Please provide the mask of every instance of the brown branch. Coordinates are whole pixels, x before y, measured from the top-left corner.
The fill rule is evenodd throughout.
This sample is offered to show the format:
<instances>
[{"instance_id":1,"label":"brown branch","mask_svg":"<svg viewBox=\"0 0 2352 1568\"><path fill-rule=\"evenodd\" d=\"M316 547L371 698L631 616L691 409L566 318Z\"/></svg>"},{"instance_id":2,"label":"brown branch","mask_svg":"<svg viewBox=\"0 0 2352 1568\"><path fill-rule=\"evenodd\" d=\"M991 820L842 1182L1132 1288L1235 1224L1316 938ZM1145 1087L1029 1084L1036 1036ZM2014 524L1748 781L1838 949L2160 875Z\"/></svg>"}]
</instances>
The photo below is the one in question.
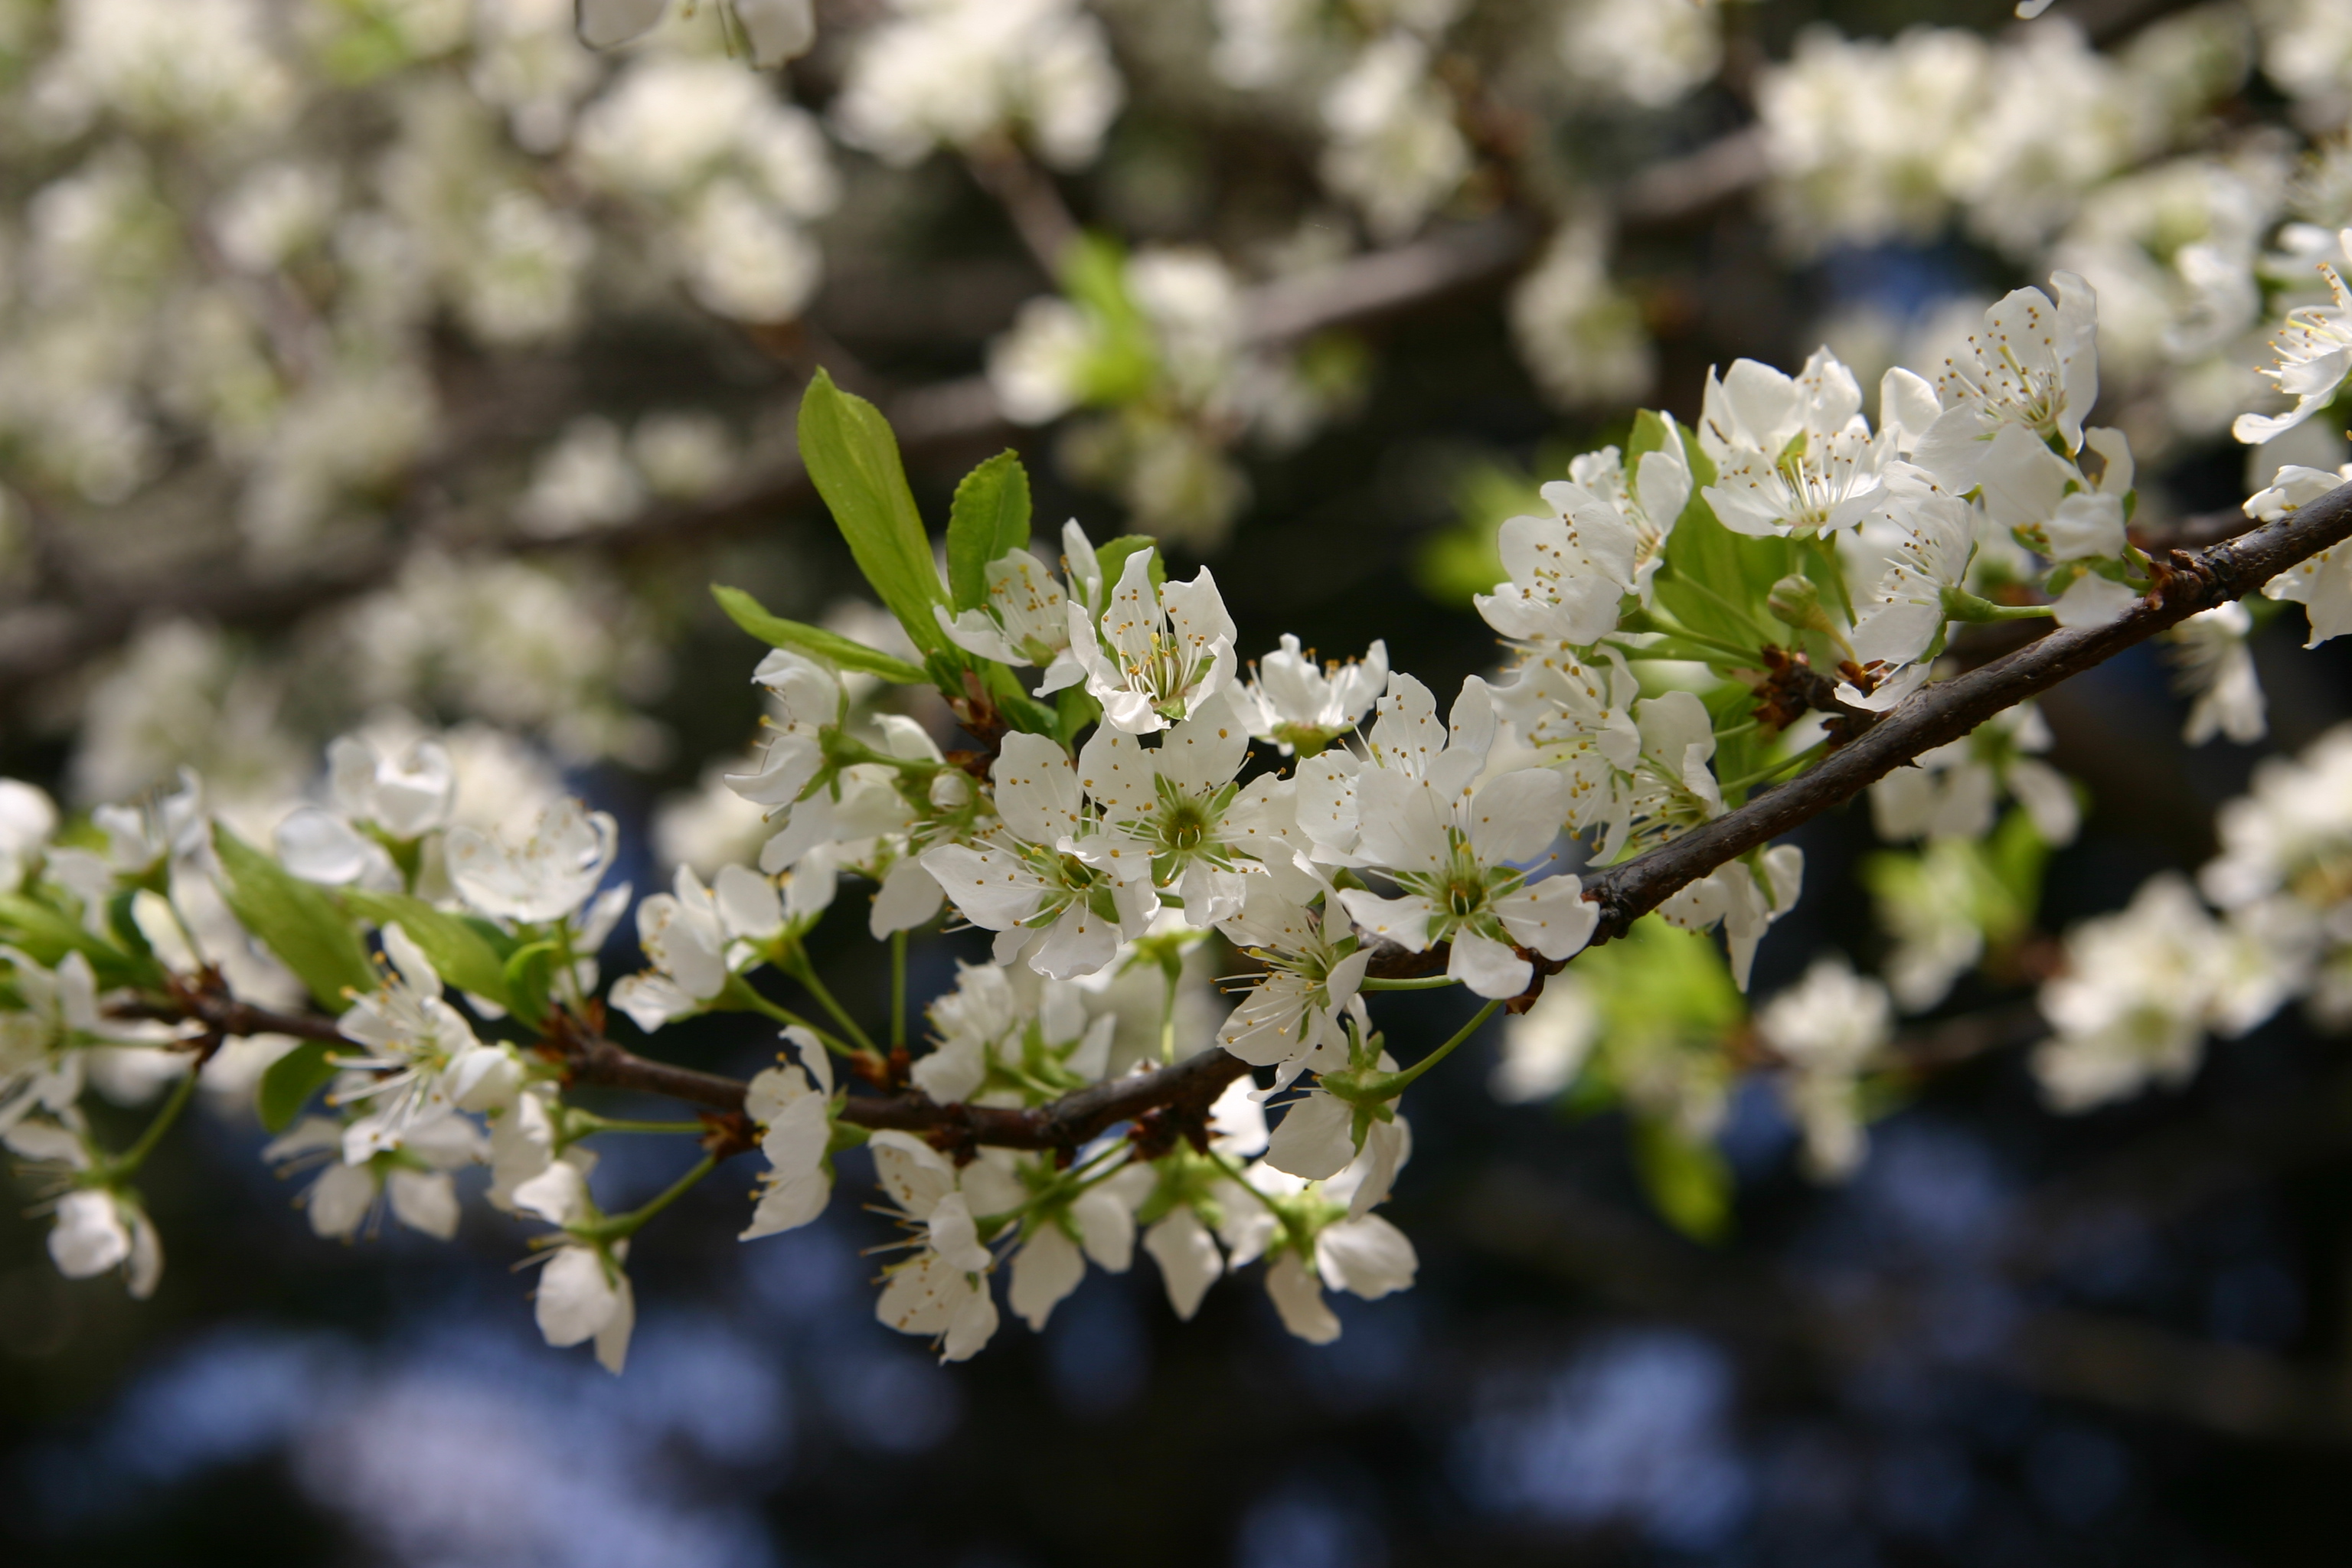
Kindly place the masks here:
<instances>
[{"instance_id":1,"label":"brown branch","mask_svg":"<svg viewBox=\"0 0 2352 1568\"><path fill-rule=\"evenodd\" d=\"M844 1102L840 1121L874 1131L888 1129L923 1133L950 1148L990 1146L1033 1150L1073 1150L1114 1125L1167 1107L1202 1116L1226 1087L1249 1070L1245 1063L1216 1048L1171 1067L1110 1079L1029 1110L934 1102L918 1090L888 1096L852 1096ZM746 1085L735 1079L650 1060L598 1036L555 1042L581 1081L658 1094L721 1110L740 1110Z\"/></svg>"}]
</instances>

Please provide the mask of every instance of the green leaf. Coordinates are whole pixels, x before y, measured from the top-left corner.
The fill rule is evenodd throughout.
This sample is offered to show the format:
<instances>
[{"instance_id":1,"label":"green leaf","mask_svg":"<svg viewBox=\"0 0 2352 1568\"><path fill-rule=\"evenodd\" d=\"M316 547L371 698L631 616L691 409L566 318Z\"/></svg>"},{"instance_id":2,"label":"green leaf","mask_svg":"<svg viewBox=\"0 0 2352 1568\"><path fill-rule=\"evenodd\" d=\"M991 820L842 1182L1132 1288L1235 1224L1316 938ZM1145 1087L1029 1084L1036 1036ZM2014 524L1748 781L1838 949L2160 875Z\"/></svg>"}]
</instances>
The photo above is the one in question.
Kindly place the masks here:
<instances>
[{"instance_id":1,"label":"green leaf","mask_svg":"<svg viewBox=\"0 0 2352 1568\"><path fill-rule=\"evenodd\" d=\"M1078 733L1099 720L1101 713L1100 702L1081 683L1062 689L1055 696L1057 723L1053 734L1066 749L1075 751Z\"/></svg>"},{"instance_id":2,"label":"green leaf","mask_svg":"<svg viewBox=\"0 0 2352 1568\"><path fill-rule=\"evenodd\" d=\"M1633 1150L1637 1170L1653 1204L1668 1222L1696 1241L1713 1243L1727 1234L1731 1218L1732 1179L1727 1163L1713 1145L1693 1142L1664 1123L1638 1118L1633 1124Z\"/></svg>"},{"instance_id":3,"label":"green leaf","mask_svg":"<svg viewBox=\"0 0 2352 1568\"><path fill-rule=\"evenodd\" d=\"M271 1064L263 1073L258 1084L257 1105L260 1120L268 1132L280 1133L291 1123L316 1093L333 1079L339 1069L331 1059L334 1048L328 1041L306 1040Z\"/></svg>"},{"instance_id":4,"label":"green leaf","mask_svg":"<svg viewBox=\"0 0 2352 1568\"><path fill-rule=\"evenodd\" d=\"M444 982L514 1011L506 989L505 961L516 943L496 928L441 910L407 894L370 892L354 889L343 893L346 905L379 926L396 923L424 952Z\"/></svg>"},{"instance_id":5,"label":"green leaf","mask_svg":"<svg viewBox=\"0 0 2352 1568\"><path fill-rule=\"evenodd\" d=\"M30 897L0 894L0 939L47 968L55 968L70 952L83 952L99 984L109 989L122 986L155 987L163 984L162 968L150 958L126 952L91 932L75 917Z\"/></svg>"},{"instance_id":6,"label":"green leaf","mask_svg":"<svg viewBox=\"0 0 2352 1568\"><path fill-rule=\"evenodd\" d=\"M830 631L770 614L751 595L739 589L713 584L711 592L722 609L741 629L774 647L790 649L826 662L838 668L864 671L898 684L929 685L932 679L921 668Z\"/></svg>"},{"instance_id":7,"label":"green leaf","mask_svg":"<svg viewBox=\"0 0 2352 1568\"><path fill-rule=\"evenodd\" d=\"M1694 491L1666 543L1664 570L1655 580L1654 597L1678 622L1693 630L1742 646L1756 645L1760 633L1777 625L1764 605L1771 586L1790 570L1789 542L1776 538L1757 539L1735 533L1718 521L1702 490L1714 478L1713 465L1686 432L1685 450L1694 470Z\"/></svg>"},{"instance_id":8,"label":"green leaf","mask_svg":"<svg viewBox=\"0 0 2352 1568\"><path fill-rule=\"evenodd\" d=\"M558 952L553 941L541 941L518 948L506 958L502 970L503 988L514 1016L528 1026L537 1027L550 1012L550 989Z\"/></svg>"},{"instance_id":9,"label":"green leaf","mask_svg":"<svg viewBox=\"0 0 2352 1568\"><path fill-rule=\"evenodd\" d=\"M1645 409L1637 412L1626 445L1623 466L1629 476L1637 469L1641 458L1652 451L1663 450L1672 437L1672 432L1664 417L1657 412Z\"/></svg>"},{"instance_id":10,"label":"green leaf","mask_svg":"<svg viewBox=\"0 0 2352 1568\"><path fill-rule=\"evenodd\" d=\"M802 458L866 579L919 650L939 650L950 647L933 616L933 607L946 602L928 537L907 480L897 441L885 417L872 404L840 391L822 369L803 394L797 427Z\"/></svg>"},{"instance_id":11,"label":"green leaf","mask_svg":"<svg viewBox=\"0 0 2352 1568\"><path fill-rule=\"evenodd\" d=\"M1068 247L1062 259L1061 280L1065 292L1092 329L1092 340L1077 371L1080 402L1091 406L1119 406L1149 395L1160 374L1159 351L1151 324L1127 289L1126 251L1115 239L1089 233Z\"/></svg>"},{"instance_id":12,"label":"green leaf","mask_svg":"<svg viewBox=\"0 0 2352 1568\"><path fill-rule=\"evenodd\" d=\"M1030 535L1031 500L1028 478L1015 453L1008 449L979 465L957 486L947 534L947 559L952 609L958 612L983 605L987 600L986 565L1011 551L1026 547Z\"/></svg>"},{"instance_id":13,"label":"green leaf","mask_svg":"<svg viewBox=\"0 0 2352 1568\"><path fill-rule=\"evenodd\" d=\"M1102 570L1102 583L1106 601L1120 579L1129 558L1139 551L1148 550L1154 552L1147 572L1155 591L1164 587L1166 575L1164 557L1158 550L1159 541L1150 535L1121 535L1097 547L1097 555Z\"/></svg>"},{"instance_id":14,"label":"green leaf","mask_svg":"<svg viewBox=\"0 0 2352 1568\"><path fill-rule=\"evenodd\" d=\"M305 984L322 1008L340 1015L349 1005L344 992L374 990L378 977L354 929L332 892L295 877L219 823L215 825L215 845L226 877L226 900L239 921Z\"/></svg>"}]
</instances>

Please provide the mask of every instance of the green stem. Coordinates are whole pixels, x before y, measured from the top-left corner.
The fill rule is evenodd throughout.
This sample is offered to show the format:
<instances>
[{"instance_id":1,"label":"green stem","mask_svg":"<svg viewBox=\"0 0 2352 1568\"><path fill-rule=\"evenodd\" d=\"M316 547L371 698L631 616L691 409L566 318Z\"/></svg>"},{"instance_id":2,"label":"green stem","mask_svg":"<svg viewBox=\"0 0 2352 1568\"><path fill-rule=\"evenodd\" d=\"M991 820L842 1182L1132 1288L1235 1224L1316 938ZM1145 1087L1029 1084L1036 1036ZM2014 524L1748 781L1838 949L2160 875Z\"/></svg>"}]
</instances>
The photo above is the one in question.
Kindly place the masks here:
<instances>
[{"instance_id":1,"label":"green stem","mask_svg":"<svg viewBox=\"0 0 2352 1568\"><path fill-rule=\"evenodd\" d=\"M572 1234L589 1239L610 1242L627 1238L710 1173L717 1165L716 1156L708 1154L668 1187L641 1207L618 1215L610 1215L571 1228Z\"/></svg>"},{"instance_id":2,"label":"green stem","mask_svg":"<svg viewBox=\"0 0 2352 1568\"><path fill-rule=\"evenodd\" d=\"M1363 1099L1386 1100L1394 1098L1465 1042L1504 1005L1504 998L1490 1001L1450 1039L1411 1067L1396 1072L1374 1076L1364 1085Z\"/></svg>"},{"instance_id":3,"label":"green stem","mask_svg":"<svg viewBox=\"0 0 2352 1568\"><path fill-rule=\"evenodd\" d=\"M902 930L892 932L891 939L892 992L891 1042L893 1052L903 1051L907 1046L906 1001L906 974L907 932Z\"/></svg>"},{"instance_id":4,"label":"green stem","mask_svg":"<svg viewBox=\"0 0 2352 1568\"><path fill-rule=\"evenodd\" d=\"M873 1043L855 1019L834 996L816 973L803 949L796 942L790 951L784 969L817 999L820 1005L840 1026L845 1035L866 1052L878 1058L884 1055Z\"/></svg>"},{"instance_id":5,"label":"green stem","mask_svg":"<svg viewBox=\"0 0 2352 1568\"><path fill-rule=\"evenodd\" d=\"M609 1118L583 1110L570 1110L566 1114L568 1122L575 1129L574 1138L600 1132L616 1132L658 1134L701 1134L710 1131L707 1125L698 1121L665 1121Z\"/></svg>"},{"instance_id":6,"label":"green stem","mask_svg":"<svg viewBox=\"0 0 2352 1568\"><path fill-rule=\"evenodd\" d=\"M1176 1009L1179 988L1179 972L1171 969L1164 973L1164 995L1160 1034L1160 1050L1163 1065L1172 1066L1176 1059Z\"/></svg>"},{"instance_id":7,"label":"green stem","mask_svg":"<svg viewBox=\"0 0 2352 1568\"><path fill-rule=\"evenodd\" d=\"M1723 782L1720 785L1721 791L1727 792L1750 788L1816 759L1831 747L1832 742L1824 740L1802 751L1736 780Z\"/></svg>"},{"instance_id":8,"label":"green stem","mask_svg":"<svg viewBox=\"0 0 2352 1568\"><path fill-rule=\"evenodd\" d=\"M1246 1180L1246 1175L1231 1156L1212 1149L1209 1156L1234 1183L1251 1194L1270 1213L1279 1218L1283 1217L1281 1209L1271 1197L1258 1190Z\"/></svg>"},{"instance_id":9,"label":"green stem","mask_svg":"<svg viewBox=\"0 0 2352 1568\"><path fill-rule=\"evenodd\" d=\"M188 1104L196 1086L199 1070L193 1063L187 1073L184 1075L137 1141L119 1156L99 1163L97 1170L110 1184L134 1175Z\"/></svg>"},{"instance_id":10,"label":"green stem","mask_svg":"<svg viewBox=\"0 0 2352 1568\"><path fill-rule=\"evenodd\" d=\"M854 1057L859 1054L856 1049L829 1031L770 999L744 982L741 988L740 1005L782 1024L806 1028L833 1053L846 1057Z\"/></svg>"},{"instance_id":11,"label":"green stem","mask_svg":"<svg viewBox=\"0 0 2352 1568\"><path fill-rule=\"evenodd\" d=\"M1361 991L1425 991L1444 989L1460 983L1449 975L1402 978L1368 977L1360 984Z\"/></svg>"}]
</instances>

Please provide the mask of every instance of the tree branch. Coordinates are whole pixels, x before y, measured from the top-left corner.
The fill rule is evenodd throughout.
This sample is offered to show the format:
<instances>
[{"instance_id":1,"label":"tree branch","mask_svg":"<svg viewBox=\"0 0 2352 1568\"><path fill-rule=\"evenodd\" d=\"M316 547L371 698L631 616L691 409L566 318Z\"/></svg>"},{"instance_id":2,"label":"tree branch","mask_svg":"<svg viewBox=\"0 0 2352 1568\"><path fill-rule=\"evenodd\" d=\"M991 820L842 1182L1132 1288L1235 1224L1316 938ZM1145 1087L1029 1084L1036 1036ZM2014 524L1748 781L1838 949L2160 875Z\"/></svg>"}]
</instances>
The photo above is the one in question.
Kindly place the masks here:
<instances>
[{"instance_id":1,"label":"tree branch","mask_svg":"<svg viewBox=\"0 0 2352 1568\"><path fill-rule=\"evenodd\" d=\"M2192 554L2175 551L2150 598L2108 626L2057 632L1999 661L1919 692L1808 773L1683 837L1591 879L1585 895L1602 906L1596 942L1616 937L1680 889L1852 797L1871 783L1931 748L1959 739L1995 715L2203 610L2238 597L2352 533L2352 485L2345 485L2277 521ZM857 1127L921 1131L950 1148L1072 1149L1119 1122L1165 1110L1197 1121L1226 1087L1249 1069L1239 1059L1213 1047L1178 1064L1097 1084L1031 1110L940 1103L917 1091L845 1100L840 1119ZM641 1058L588 1028L559 1023L546 1047L583 1081L654 1093L723 1111L740 1110L746 1086L740 1080ZM222 1034L283 1033L320 1039L339 1038L332 1020L280 1014L235 1001L215 984L179 987L172 1002L133 1005L140 1016L192 1018ZM1987 1042L1972 1037L1925 1051L1926 1062L1976 1054ZM1382 973L1429 971L1438 960L1434 950L1376 965Z\"/></svg>"},{"instance_id":2,"label":"tree branch","mask_svg":"<svg viewBox=\"0 0 2352 1568\"><path fill-rule=\"evenodd\" d=\"M2174 552L2149 599L2107 626L2057 631L1990 664L1926 688L1807 773L1665 845L1590 879L1585 896L1602 905L1596 942L1617 936L1681 888L1851 798L1873 782L1936 746L1960 739L1994 716L2206 609L2238 598L2289 568L2352 534L2352 485L2345 485L2274 522L2193 553Z\"/></svg>"}]
</instances>

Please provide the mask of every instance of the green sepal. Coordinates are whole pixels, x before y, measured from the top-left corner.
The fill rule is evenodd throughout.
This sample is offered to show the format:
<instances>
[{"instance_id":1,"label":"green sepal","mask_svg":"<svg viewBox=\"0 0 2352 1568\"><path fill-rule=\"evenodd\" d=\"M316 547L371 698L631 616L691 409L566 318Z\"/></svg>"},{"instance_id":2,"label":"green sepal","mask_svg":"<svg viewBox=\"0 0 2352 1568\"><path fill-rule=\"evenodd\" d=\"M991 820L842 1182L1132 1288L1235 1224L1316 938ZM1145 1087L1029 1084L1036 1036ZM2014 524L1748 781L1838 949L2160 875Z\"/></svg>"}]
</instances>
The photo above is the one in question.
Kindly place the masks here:
<instances>
[{"instance_id":1,"label":"green sepal","mask_svg":"<svg viewBox=\"0 0 2352 1568\"><path fill-rule=\"evenodd\" d=\"M804 392L797 419L801 458L864 575L919 650L939 650L950 647L932 611L947 602L926 531L908 485L896 438L884 415L869 402L842 392L821 368Z\"/></svg>"},{"instance_id":2,"label":"green sepal","mask_svg":"<svg viewBox=\"0 0 2352 1568\"><path fill-rule=\"evenodd\" d=\"M841 668L872 674L897 684L930 685L930 679L921 668L825 629L772 615L747 592L714 584L710 592L722 609L742 630L774 647L798 652Z\"/></svg>"},{"instance_id":3,"label":"green sepal","mask_svg":"<svg viewBox=\"0 0 2352 1568\"><path fill-rule=\"evenodd\" d=\"M270 1133L282 1132L295 1119L316 1093L332 1081L340 1069L330 1058L334 1048L329 1041L310 1040L302 1042L268 1067L259 1079L257 1102L260 1121Z\"/></svg>"},{"instance_id":4,"label":"green sepal","mask_svg":"<svg viewBox=\"0 0 2352 1568\"><path fill-rule=\"evenodd\" d=\"M446 983L515 1012L508 993L505 964L518 945L512 937L484 921L446 912L410 895L351 889L342 895L346 906L378 926L395 924L420 948Z\"/></svg>"},{"instance_id":5,"label":"green sepal","mask_svg":"<svg viewBox=\"0 0 2352 1568\"><path fill-rule=\"evenodd\" d=\"M296 975L325 1010L340 1015L349 1005L346 992L374 990L379 978L355 930L334 895L326 889L296 877L236 836L226 825L215 823L214 843L226 877L224 898L241 924Z\"/></svg>"},{"instance_id":6,"label":"green sepal","mask_svg":"<svg viewBox=\"0 0 2352 1568\"><path fill-rule=\"evenodd\" d=\"M981 606L987 602L986 565L1029 542L1032 505L1028 478L1016 454L1009 449L980 464L962 479L954 495L947 533L946 549L951 609L959 612Z\"/></svg>"}]
</instances>

